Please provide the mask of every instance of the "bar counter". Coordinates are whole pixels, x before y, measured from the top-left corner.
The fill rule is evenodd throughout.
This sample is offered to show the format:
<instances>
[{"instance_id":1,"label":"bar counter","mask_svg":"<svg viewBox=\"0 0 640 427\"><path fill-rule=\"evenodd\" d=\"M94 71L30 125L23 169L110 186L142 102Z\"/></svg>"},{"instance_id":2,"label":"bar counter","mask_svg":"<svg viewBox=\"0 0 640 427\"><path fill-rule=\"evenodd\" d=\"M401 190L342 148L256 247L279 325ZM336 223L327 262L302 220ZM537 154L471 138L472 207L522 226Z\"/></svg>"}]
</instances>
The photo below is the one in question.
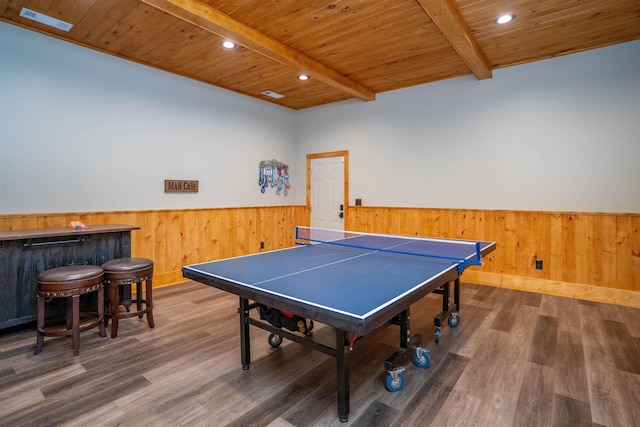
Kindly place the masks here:
<instances>
[{"instance_id":1,"label":"bar counter","mask_svg":"<svg viewBox=\"0 0 640 427\"><path fill-rule=\"evenodd\" d=\"M0 330L31 322L36 320L36 300L37 278L42 271L55 267L78 264L100 265L112 259L131 256L131 231L141 228L137 226L115 224L88 225L86 229L77 230L64 227L0 231ZM64 305L52 307L53 311L64 311Z\"/></svg>"}]
</instances>

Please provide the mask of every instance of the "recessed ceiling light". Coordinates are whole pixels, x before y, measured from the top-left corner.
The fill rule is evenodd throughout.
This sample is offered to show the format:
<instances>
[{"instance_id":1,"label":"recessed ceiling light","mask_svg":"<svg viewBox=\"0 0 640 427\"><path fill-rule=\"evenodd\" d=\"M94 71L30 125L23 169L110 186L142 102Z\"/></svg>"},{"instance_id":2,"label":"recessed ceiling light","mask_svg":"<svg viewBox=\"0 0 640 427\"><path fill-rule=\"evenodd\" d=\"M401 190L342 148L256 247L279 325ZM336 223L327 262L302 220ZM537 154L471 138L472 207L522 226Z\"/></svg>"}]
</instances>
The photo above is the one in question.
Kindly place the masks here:
<instances>
[{"instance_id":1,"label":"recessed ceiling light","mask_svg":"<svg viewBox=\"0 0 640 427\"><path fill-rule=\"evenodd\" d=\"M305 74L302 74L298 76L298 77L299 80L303 80L304 81L309 79L309 76Z\"/></svg>"},{"instance_id":2,"label":"recessed ceiling light","mask_svg":"<svg viewBox=\"0 0 640 427\"><path fill-rule=\"evenodd\" d=\"M514 14L504 14L497 18L496 18L494 22L497 24L501 25L506 24L512 21L516 18L516 15Z\"/></svg>"},{"instance_id":3,"label":"recessed ceiling light","mask_svg":"<svg viewBox=\"0 0 640 427\"><path fill-rule=\"evenodd\" d=\"M225 40L221 42L221 45L226 49L232 49L236 47L236 45L233 41L227 40Z\"/></svg>"}]
</instances>

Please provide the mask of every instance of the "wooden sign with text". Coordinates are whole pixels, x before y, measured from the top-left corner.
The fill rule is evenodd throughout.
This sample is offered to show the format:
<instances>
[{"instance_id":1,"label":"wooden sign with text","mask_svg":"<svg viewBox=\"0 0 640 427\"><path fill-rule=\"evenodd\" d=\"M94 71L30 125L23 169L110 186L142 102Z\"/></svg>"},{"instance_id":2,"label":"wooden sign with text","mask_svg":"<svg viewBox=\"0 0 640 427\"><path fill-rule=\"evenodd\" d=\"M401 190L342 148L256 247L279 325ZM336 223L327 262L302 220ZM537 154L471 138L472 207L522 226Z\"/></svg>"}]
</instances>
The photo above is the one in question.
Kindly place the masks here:
<instances>
[{"instance_id":1,"label":"wooden sign with text","mask_svg":"<svg viewBox=\"0 0 640 427\"><path fill-rule=\"evenodd\" d=\"M198 193L198 180L164 180L164 193Z\"/></svg>"}]
</instances>

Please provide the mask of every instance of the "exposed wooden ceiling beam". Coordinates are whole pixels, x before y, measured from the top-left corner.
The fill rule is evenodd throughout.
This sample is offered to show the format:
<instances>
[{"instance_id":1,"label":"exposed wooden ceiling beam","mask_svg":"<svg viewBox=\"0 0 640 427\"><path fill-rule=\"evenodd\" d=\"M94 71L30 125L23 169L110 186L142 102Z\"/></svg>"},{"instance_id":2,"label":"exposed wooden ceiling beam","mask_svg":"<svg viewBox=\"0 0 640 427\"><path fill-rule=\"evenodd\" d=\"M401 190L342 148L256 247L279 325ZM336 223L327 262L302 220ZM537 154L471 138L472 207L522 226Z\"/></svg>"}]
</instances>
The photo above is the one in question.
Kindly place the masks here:
<instances>
[{"instance_id":1,"label":"exposed wooden ceiling beam","mask_svg":"<svg viewBox=\"0 0 640 427\"><path fill-rule=\"evenodd\" d=\"M375 93L370 89L315 60L220 12L204 4L194 0L142 0L143 2L222 37L227 38L247 48L296 70L350 95L365 101L375 100Z\"/></svg>"},{"instance_id":2,"label":"exposed wooden ceiling beam","mask_svg":"<svg viewBox=\"0 0 640 427\"><path fill-rule=\"evenodd\" d=\"M478 79L487 79L492 77L492 69L490 64L485 55L479 46L459 12L451 2L450 0L417 0L418 2L444 36Z\"/></svg>"}]
</instances>

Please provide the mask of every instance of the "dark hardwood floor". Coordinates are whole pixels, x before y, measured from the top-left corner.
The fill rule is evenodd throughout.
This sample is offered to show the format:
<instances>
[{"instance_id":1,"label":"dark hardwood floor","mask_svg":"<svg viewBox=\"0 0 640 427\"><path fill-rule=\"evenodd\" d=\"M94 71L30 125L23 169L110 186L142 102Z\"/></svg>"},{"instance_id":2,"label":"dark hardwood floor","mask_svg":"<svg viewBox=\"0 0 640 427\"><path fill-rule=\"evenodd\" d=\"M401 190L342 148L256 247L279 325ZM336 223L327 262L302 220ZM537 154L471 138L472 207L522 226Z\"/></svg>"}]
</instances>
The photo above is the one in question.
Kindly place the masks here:
<instances>
[{"instance_id":1,"label":"dark hardwood floor","mask_svg":"<svg viewBox=\"0 0 640 427\"><path fill-rule=\"evenodd\" d=\"M240 362L236 297L198 283L188 282L154 290L156 329L149 329L145 321L134 318L121 321L117 339L101 338L96 330L81 334L80 356L72 357L70 338L46 338L42 353L34 357L35 329L0 334L0 426L299 426L609 426L640 426L640 309L468 284L462 284L461 324L456 329L444 328L439 345L434 343L432 318L440 310L439 296L429 296L411 308L412 333L421 332L431 357L431 366L425 370L409 364L405 372L406 386L397 394L386 391L383 363L399 343L395 325L357 342L350 359L351 411L347 425L337 420L334 359L286 340L278 350L268 346L266 332L252 327L252 369L243 372ZM316 324L315 338L333 343L332 329Z\"/></svg>"}]
</instances>

